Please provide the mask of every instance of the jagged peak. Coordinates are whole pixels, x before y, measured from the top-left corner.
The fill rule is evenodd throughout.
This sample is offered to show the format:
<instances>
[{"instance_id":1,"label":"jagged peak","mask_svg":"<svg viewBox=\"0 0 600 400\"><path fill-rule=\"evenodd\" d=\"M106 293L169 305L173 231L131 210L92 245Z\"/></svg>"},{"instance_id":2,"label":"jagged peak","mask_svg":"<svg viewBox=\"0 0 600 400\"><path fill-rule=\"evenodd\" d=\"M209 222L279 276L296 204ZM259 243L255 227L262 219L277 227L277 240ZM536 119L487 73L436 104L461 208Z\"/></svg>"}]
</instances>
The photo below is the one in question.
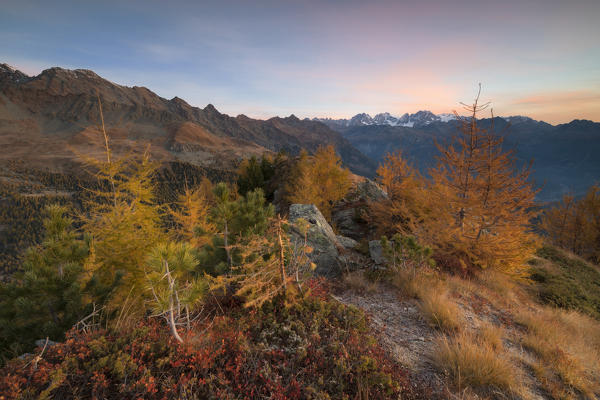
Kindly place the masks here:
<instances>
[{"instance_id":1,"label":"jagged peak","mask_svg":"<svg viewBox=\"0 0 600 400\"><path fill-rule=\"evenodd\" d=\"M17 72L21 72L15 68L6 63L0 63L0 71L5 72L13 73Z\"/></svg>"},{"instance_id":2,"label":"jagged peak","mask_svg":"<svg viewBox=\"0 0 600 400\"><path fill-rule=\"evenodd\" d=\"M186 101L181 98L177 96L175 96L169 101L171 102L178 105L183 106L189 106L189 102L188 104Z\"/></svg>"},{"instance_id":3,"label":"jagged peak","mask_svg":"<svg viewBox=\"0 0 600 400\"><path fill-rule=\"evenodd\" d=\"M209 103L203 110L204 111L209 113L213 113L220 114L218 110L216 109L214 105Z\"/></svg>"},{"instance_id":4,"label":"jagged peak","mask_svg":"<svg viewBox=\"0 0 600 400\"><path fill-rule=\"evenodd\" d=\"M15 82L19 82L30 79L28 75L17 69L5 63L0 63L0 76L7 77L11 80Z\"/></svg>"},{"instance_id":5,"label":"jagged peak","mask_svg":"<svg viewBox=\"0 0 600 400\"><path fill-rule=\"evenodd\" d=\"M67 69L59 67L52 67L42 71L37 77L46 76L60 76L76 78L85 77L99 79L103 79L93 71L88 69Z\"/></svg>"}]
</instances>

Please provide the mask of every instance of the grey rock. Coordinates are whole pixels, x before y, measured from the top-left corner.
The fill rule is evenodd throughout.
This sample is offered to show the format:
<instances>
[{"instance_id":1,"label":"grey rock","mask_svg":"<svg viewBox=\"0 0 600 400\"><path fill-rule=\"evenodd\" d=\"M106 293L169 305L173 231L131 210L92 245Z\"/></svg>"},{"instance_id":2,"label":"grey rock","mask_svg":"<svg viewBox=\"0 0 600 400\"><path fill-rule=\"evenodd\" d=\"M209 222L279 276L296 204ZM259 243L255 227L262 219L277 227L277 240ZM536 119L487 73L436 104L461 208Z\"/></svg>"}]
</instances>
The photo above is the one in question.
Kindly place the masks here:
<instances>
[{"instance_id":1,"label":"grey rock","mask_svg":"<svg viewBox=\"0 0 600 400\"><path fill-rule=\"evenodd\" d=\"M317 265L315 272L320 275L331 276L338 274L340 271L340 264L337 238L331 227L316 206L312 204L291 204L289 214L289 220L292 224L292 229L290 233L290 238L293 243L304 243L304 234L302 225L306 226L306 237L307 245L313 249L308 258Z\"/></svg>"},{"instance_id":2,"label":"grey rock","mask_svg":"<svg viewBox=\"0 0 600 400\"><path fill-rule=\"evenodd\" d=\"M358 244L359 243L355 240L351 238L340 235L337 235L336 238L337 238L337 242L343 247L347 249L351 249L355 248Z\"/></svg>"},{"instance_id":3,"label":"grey rock","mask_svg":"<svg viewBox=\"0 0 600 400\"><path fill-rule=\"evenodd\" d=\"M388 198L387 194L377 183L367 179L356 185L352 191L341 201L336 204L332 211L332 222L336 227L338 232L345 236L358 240L362 239L369 236L373 233L373 227L368 224L368 208L370 202L378 201Z\"/></svg>"},{"instance_id":4,"label":"grey rock","mask_svg":"<svg viewBox=\"0 0 600 400\"><path fill-rule=\"evenodd\" d=\"M335 207L332 211L332 222L340 233L345 236L356 237L360 236L360 232L364 230L360 223L357 220L358 205L354 203L346 204Z\"/></svg>"},{"instance_id":5,"label":"grey rock","mask_svg":"<svg viewBox=\"0 0 600 400\"><path fill-rule=\"evenodd\" d=\"M383 249L380 240L373 240L369 242L369 250L370 256L374 263L378 265L383 265L386 261L383 254Z\"/></svg>"},{"instance_id":6,"label":"grey rock","mask_svg":"<svg viewBox=\"0 0 600 400\"><path fill-rule=\"evenodd\" d=\"M383 200L388 198L387 192L376 183L370 179L366 179L365 181L359 183L356 190L358 198L362 200L369 201L378 201Z\"/></svg>"}]
</instances>

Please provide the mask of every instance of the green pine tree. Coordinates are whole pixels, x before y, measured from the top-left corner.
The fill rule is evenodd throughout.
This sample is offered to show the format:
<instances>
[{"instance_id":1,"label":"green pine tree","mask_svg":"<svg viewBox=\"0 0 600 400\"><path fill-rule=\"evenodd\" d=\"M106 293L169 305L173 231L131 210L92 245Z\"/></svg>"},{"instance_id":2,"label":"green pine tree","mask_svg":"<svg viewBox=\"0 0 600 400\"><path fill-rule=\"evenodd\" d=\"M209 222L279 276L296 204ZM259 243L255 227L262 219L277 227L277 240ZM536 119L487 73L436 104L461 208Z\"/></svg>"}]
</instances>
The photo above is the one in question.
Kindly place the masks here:
<instances>
[{"instance_id":1,"label":"green pine tree","mask_svg":"<svg viewBox=\"0 0 600 400\"><path fill-rule=\"evenodd\" d=\"M184 322L189 331L191 319L208 290L208 282L204 275L197 272L198 261L193 247L187 243L166 242L158 244L151 252L148 258L146 275L148 284L148 289L152 293L151 308L155 315L164 317L170 327L172 335L179 341L183 341L176 326Z\"/></svg>"},{"instance_id":2,"label":"green pine tree","mask_svg":"<svg viewBox=\"0 0 600 400\"><path fill-rule=\"evenodd\" d=\"M72 226L73 220L66 215L66 208L53 205L46 208L47 216L44 222L45 234L43 241L39 246L32 247L26 252L21 271L17 272L9 283L0 286L0 352L4 355L10 354L14 355L33 348L34 340L48 337L54 340L60 340L64 335L87 311L85 294L86 288L82 287L83 265L88 253L88 243L77 235Z\"/></svg>"},{"instance_id":3,"label":"green pine tree","mask_svg":"<svg viewBox=\"0 0 600 400\"><path fill-rule=\"evenodd\" d=\"M243 246L250 236L263 234L267 230L270 220L275 214L273 205L266 202L263 191L259 189L250 192L246 195L234 200L226 184L220 183L215 186L214 191L216 204L210 212L211 220L216 226L219 233L213 237L211 244L202 248L199 253L200 263L206 271L212 275L221 275L229 272L233 266L240 262L240 246Z\"/></svg>"}]
</instances>

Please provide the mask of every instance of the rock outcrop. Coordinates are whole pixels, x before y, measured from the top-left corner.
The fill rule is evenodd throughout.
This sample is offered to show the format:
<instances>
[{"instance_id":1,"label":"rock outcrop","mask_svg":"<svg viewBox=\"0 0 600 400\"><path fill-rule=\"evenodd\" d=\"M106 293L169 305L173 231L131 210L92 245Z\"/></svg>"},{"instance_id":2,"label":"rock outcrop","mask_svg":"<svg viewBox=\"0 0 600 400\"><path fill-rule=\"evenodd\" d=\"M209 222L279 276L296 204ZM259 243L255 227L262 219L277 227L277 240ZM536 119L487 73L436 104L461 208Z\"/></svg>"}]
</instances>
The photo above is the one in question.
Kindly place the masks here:
<instances>
[{"instance_id":1,"label":"rock outcrop","mask_svg":"<svg viewBox=\"0 0 600 400\"><path fill-rule=\"evenodd\" d=\"M369 226L367 218L368 202L379 201L387 198L387 193L377 184L371 180L366 179L363 181L359 182L346 198L336 204L332 211L332 222L341 234L356 240L360 240L369 236L371 227Z\"/></svg>"},{"instance_id":2,"label":"rock outcrop","mask_svg":"<svg viewBox=\"0 0 600 400\"><path fill-rule=\"evenodd\" d=\"M293 242L299 243L303 243L306 234L307 244L313 249L309 255L310 259L317 265L315 272L320 275L329 276L334 276L347 269L354 269L352 266L359 263L353 260L351 249L358 244L353 239L342 236L337 236L334 232L332 228L315 205L311 204L291 204L289 212L289 220L292 224L292 229L290 233L290 237Z\"/></svg>"},{"instance_id":3,"label":"rock outcrop","mask_svg":"<svg viewBox=\"0 0 600 400\"><path fill-rule=\"evenodd\" d=\"M383 248L380 240L371 240L373 241L369 241L369 253L372 260L376 265L383 265L385 262L385 258L383 252Z\"/></svg>"}]
</instances>

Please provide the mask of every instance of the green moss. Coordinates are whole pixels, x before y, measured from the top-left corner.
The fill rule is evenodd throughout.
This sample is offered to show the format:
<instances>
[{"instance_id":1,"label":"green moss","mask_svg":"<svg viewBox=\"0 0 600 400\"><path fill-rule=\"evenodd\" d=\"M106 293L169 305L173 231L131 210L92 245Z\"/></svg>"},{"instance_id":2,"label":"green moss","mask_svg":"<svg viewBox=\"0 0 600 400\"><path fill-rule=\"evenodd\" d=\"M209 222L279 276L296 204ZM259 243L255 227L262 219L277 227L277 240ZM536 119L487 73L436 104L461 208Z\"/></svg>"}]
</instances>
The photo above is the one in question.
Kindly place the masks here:
<instances>
[{"instance_id":1,"label":"green moss","mask_svg":"<svg viewBox=\"0 0 600 400\"><path fill-rule=\"evenodd\" d=\"M537 251L538 256L553 263L549 266L538 262L533 264L530 278L536 283L535 288L539 300L543 303L566 309L574 309L585 313L600 320L600 271L597 267L579 259L570 256L555 248L546 246Z\"/></svg>"}]
</instances>

